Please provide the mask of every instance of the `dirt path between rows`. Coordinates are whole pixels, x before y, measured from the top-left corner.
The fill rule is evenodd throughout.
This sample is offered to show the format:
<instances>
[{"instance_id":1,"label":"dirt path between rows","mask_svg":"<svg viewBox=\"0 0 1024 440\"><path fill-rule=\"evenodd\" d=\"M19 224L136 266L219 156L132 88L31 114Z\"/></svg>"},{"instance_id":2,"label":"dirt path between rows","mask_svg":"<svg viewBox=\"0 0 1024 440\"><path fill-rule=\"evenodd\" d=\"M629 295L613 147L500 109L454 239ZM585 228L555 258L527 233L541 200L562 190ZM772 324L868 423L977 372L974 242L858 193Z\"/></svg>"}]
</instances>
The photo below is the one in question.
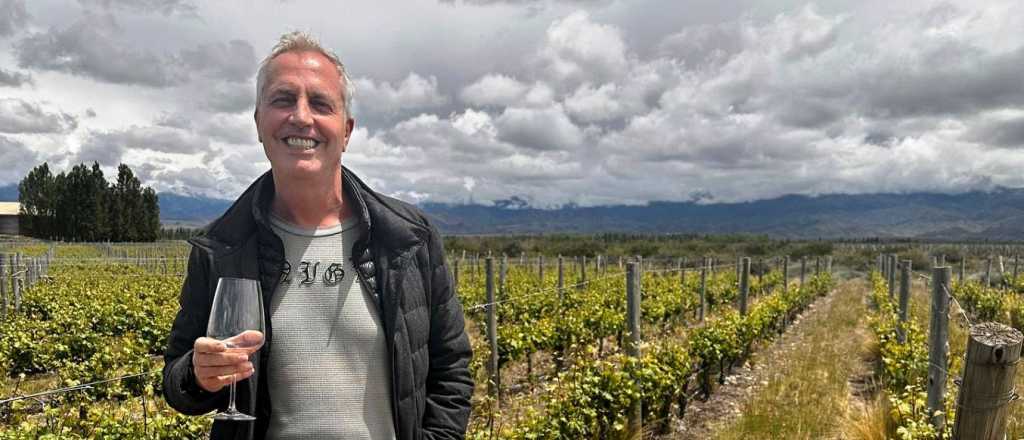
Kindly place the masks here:
<instances>
[{"instance_id":1,"label":"dirt path between rows","mask_svg":"<svg viewBox=\"0 0 1024 440\"><path fill-rule=\"evenodd\" d=\"M863 299L863 280L844 281L827 296L818 300L802 313L781 337L757 349L744 365L735 369L726 379L724 384L714 389L710 398L704 402L698 400L692 401L683 420L674 420L672 433L661 438L665 439L694 440L716 438L723 429L740 421L759 396L770 385L778 387L777 381L785 379L779 372L788 371L799 366L789 365L791 360L801 354L808 345L820 345L823 332L827 333L833 325L829 320L842 313L855 313L854 306L856 302L849 298L840 298L840 295L857 295ZM842 328L835 328L837 338L848 338L860 341L865 337L867 330L861 318L856 326L850 321ZM860 362L856 352L860 342L850 342L841 350L852 351L848 359L834 359L836 363L844 362L843 371L856 371ZM812 380L842 381L841 388L850 388L846 383L848 376L830 378L816 378ZM779 433L771 428L769 434L761 433L755 438L775 438ZM793 421L779 420L770 422L782 425ZM816 340L808 341L808 331ZM836 310L837 305L842 308L852 310ZM848 399L848 391L841 399ZM790 405L780 401L777 405ZM726 438L732 438L735 434L728 434Z\"/></svg>"}]
</instances>

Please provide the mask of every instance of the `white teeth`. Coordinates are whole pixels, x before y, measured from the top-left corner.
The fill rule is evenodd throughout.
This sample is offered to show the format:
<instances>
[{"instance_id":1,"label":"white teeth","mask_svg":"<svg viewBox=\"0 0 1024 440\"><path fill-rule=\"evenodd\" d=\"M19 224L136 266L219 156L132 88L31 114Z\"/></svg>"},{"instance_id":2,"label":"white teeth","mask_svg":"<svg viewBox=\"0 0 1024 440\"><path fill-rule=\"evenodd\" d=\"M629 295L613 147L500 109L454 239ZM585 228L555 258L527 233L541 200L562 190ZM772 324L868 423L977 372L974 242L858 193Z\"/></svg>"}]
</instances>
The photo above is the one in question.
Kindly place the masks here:
<instances>
[{"instance_id":1,"label":"white teeth","mask_svg":"<svg viewBox=\"0 0 1024 440\"><path fill-rule=\"evenodd\" d=\"M286 142L289 146L307 149L311 149L315 146L317 142L311 139L307 139L295 137L286 137Z\"/></svg>"}]
</instances>

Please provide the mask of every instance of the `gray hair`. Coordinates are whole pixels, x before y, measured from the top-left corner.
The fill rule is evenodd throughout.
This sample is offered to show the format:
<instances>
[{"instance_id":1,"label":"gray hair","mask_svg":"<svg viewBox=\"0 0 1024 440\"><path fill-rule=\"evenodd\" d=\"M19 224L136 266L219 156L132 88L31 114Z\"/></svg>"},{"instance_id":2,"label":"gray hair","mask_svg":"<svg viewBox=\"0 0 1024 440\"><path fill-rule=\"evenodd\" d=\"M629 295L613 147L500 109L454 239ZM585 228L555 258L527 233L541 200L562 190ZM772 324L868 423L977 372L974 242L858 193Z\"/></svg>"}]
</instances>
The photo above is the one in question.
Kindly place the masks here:
<instances>
[{"instance_id":1,"label":"gray hair","mask_svg":"<svg viewBox=\"0 0 1024 440\"><path fill-rule=\"evenodd\" d=\"M262 98L267 79L268 67L271 61L278 56L286 52L309 51L320 53L334 64L342 80L343 100L346 115L350 118L352 117L352 100L356 88L350 79L344 66L339 57L332 51L324 47L313 37L303 31L293 31L282 35L268 56L261 62L257 77L257 106L262 102Z\"/></svg>"}]
</instances>

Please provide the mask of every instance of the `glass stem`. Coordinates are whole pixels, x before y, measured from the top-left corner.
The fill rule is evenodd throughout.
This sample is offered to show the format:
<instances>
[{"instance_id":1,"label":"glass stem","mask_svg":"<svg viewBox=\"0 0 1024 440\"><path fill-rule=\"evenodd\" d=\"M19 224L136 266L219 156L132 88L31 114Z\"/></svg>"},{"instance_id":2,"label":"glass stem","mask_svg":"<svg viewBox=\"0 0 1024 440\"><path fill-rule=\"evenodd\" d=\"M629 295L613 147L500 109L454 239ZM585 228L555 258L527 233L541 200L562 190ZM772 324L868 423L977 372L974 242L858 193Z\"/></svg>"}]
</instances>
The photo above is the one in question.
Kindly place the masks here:
<instances>
[{"instance_id":1,"label":"glass stem","mask_svg":"<svg viewBox=\"0 0 1024 440\"><path fill-rule=\"evenodd\" d=\"M229 405L226 412L231 413L236 413L237 411L235 404L236 387L235 389L236 382L232 381L229 386L230 388L230 392Z\"/></svg>"}]
</instances>

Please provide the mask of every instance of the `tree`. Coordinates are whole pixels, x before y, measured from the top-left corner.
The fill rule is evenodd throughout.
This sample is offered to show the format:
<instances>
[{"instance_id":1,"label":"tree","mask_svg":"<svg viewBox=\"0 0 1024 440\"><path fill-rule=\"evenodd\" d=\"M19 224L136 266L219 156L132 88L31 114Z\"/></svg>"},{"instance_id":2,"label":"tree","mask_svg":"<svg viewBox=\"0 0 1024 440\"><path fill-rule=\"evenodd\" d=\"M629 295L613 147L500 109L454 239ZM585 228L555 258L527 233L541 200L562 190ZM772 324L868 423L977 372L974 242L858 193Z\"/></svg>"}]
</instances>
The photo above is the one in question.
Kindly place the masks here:
<instances>
[{"instance_id":1,"label":"tree","mask_svg":"<svg viewBox=\"0 0 1024 440\"><path fill-rule=\"evenodd\" d=\"M22 228L30 235L35 237L73 241L153 241L159 238L160 232L158 197L152 188L144 188L127 165L119 164L117 182L113 185L108 184L98 163L94 162L91 168L84 164L75 165L70 171L53 176L46 163L34 168L19 184L19 198L21 205Z\"/></svg>"},{"instance_id":2,"label":"tree","mask_svg":"<svg viewBox=\"0 0 1024 440\"><path fill-rule=\"evenodd\" d=\"M49 168L46 162L36 167L19 183L20 221L20 227L25 230L28 235L40 237L51 237L53 232L51 227L55 204L54 197L54 178Z\"/></svg>"}]
</instances>

